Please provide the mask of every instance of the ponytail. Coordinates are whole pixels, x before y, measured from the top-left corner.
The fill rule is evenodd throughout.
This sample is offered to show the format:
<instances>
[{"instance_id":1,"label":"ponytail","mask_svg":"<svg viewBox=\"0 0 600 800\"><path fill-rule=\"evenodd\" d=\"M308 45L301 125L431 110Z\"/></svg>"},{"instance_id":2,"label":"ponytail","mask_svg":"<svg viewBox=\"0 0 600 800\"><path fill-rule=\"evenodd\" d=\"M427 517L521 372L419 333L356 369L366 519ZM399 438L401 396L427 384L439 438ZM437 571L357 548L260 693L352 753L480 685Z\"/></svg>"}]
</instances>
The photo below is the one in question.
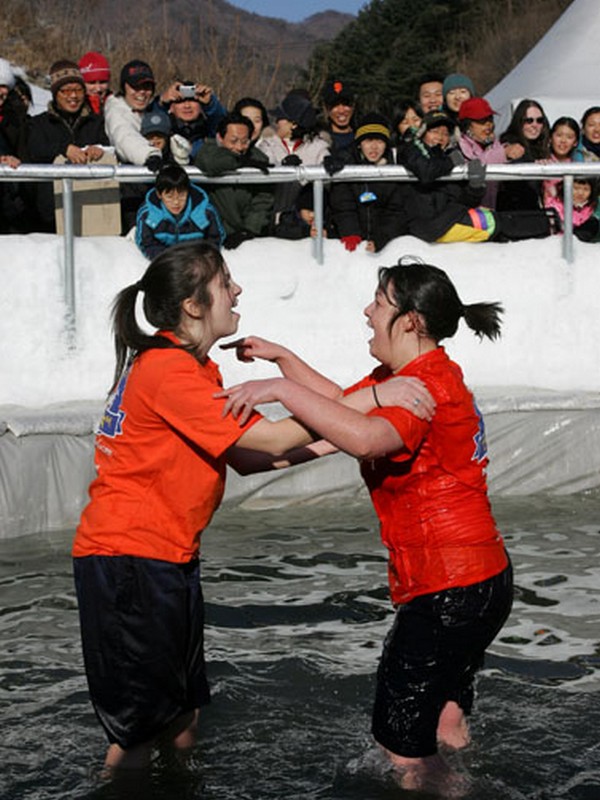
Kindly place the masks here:
<instances>
[{"instance_id":1,"label":"ponytail","mask_svg":"<svg viewBox=\"0 0 600 800\"><path fill-rule=\"evenodd\" d=\"M176 347L175 343L164 337L158 337L145 333L138 324L135 312L136 302L138 293L141 289L141 280L120 291L113 304L111 316L113 331L116 362L112 385L109 394L115 389L123 373L128 366L133 356L152 348L161 348Z\"/></svg>"},{"instance_id":2,"label":"ponytail","mask_svg":"<svg viewBox=\"0 0 600 800\"><path fill-rule=\"evenodd\" d=\"M493 341L500 336L500 318L503 312L502 304L496 302L488 303L483 302L464 306L455 287L446 273L433 265L426 264L414 257L402 257L396 266L379 268L379 286L397 310L390 323L390 330L397 318L412 311L420 314L424 327L423 333L437 342L453 336L457 331L460 318L464 317L467 324L481 340L485 336Z\"/></svg>"},{"instance_id":3,"label":"ponytail","mask_svg":"<svg viewBox=\"0 0 600 800\"><path fill-rule=\"evenodd\" d=\"M136 316L136 303L139 291L144 293L143 307L144 315L151 326L159 330L175 331L180 324L182 302L187 298L192 298L205 309L211 307L212 299L208 286L212 279L225 269L225 263L219 251L213 246L203 241L198 241L170 247L152 261L139 281L124 288L115 299L111 313L116 359L115 371L111 393L131 360L146 350L172 348L190 350L165 337L145 333L139 325Z\"/></svg>"},{"instance_id":4,"label":"ponytail","mask_svg":"<svg viewBox=\"0 0 600 800\"><path fill-rule=\"evenodd\" d=\"M466 323L481 340L485 336L493 341L501 336L501 315L505 312L503 307L499 302L486 303L482 302L463 306L463 313Z\"/></svg>"}]
</instances>

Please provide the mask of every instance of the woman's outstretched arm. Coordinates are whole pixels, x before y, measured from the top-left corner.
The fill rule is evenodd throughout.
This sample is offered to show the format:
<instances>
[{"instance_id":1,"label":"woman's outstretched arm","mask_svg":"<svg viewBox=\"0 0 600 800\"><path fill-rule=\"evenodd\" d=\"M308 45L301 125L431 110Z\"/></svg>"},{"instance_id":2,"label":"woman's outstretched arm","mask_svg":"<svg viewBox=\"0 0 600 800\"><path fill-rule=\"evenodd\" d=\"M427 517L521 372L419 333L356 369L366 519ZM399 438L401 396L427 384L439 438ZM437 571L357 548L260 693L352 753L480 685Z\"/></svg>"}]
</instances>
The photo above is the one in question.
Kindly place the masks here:
<instances>
[{"instance_id":1,"label":"woman's outstretched arm","mask_svg":"<svg viewBox=\"0 0 600 800\"><path fill-rule=\"evenodd\" d=\"M238 360L249 363L257 359L269 361L277 365L283 376L310 388L317 393L331 398L342 397L343 391L340 386L320 373L304 361L295 353L282 345L254 336L249 336L220 346L221 349L235 349Z\"/></svg>"},{"instance_id":2,"label":"woman's outstretched arm","mask_svg":"<svg viewBox=\"0 0 600 800\"><path fill-rule=\"evenodd\" d=\"M431 420L435 409L435 402L423 382L418 378L407 376L393 378L378 386L377 391L379 396L377 401L371 388L362 389L345 396L340 386L320 373L304 361L295 353L282 345L254 336L250 336L219 346L223 349L236 349L237 357L240 361L250 363L257 358L276 363L284 377L304 386L319 394L339 401L365 414L378 404L385 406L397 405L405 408L421 418Z\"/></svg>"},{"instance_id":3,"label":"woman's outstretched arm","mask_svg":"<svg viewBox=\"0 0 600 800\"><path fill-rule=\"evenodd\" d=\"M224 409L224 414L230 412L243 423L256 405L280 401L296 418L272 423L262 420L244 433L238 442L240 446L281 455L291 448L311 443L305 440L298 441L297 421L306 426L304 435L325 439L340 449L360 459L370 459L403 449L403 443L399 434L390 422L380 417L366 415L337 401L319 394L286 378L278 378L260 381L252 381L225 389L216 396L229 398Z\"/></svg>"},{"instance_id":4,"label":"woman's outstretched arm","mask_svg":"<svg viewBox=\"0 0 600 800\"><path fill-rule=\"evenodd\" d=\"M423 383L416 378L404 377L390 380L378 385L376 391L371 385L343 397L337 402L364 414L379 406L401 406L421 419L430 421L435 411L435 403ZM340 449L325 439L318 439L309 444L298 446L277 455L236 444L228 452L228 463L239 473L244 475L285 468L307 462L336 452ZM265 421L257 424L276 426L266 429L279 440L284 440L291 444L293 436L298 440L303 437L307 438L310 432L291 418L283 426ZM259 429L259 433L265 433Z\"/></svg>"}]
</instances>

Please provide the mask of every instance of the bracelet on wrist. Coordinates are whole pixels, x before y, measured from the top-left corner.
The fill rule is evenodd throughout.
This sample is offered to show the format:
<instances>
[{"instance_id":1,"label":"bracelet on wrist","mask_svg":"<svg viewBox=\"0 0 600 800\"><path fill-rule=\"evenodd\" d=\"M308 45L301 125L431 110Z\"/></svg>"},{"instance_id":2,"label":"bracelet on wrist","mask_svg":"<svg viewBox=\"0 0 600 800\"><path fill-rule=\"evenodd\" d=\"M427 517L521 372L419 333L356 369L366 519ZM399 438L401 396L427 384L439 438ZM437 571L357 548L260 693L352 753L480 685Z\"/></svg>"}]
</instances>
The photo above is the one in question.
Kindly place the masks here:
<instances>
[{"instance_id":1,"label":"bracelet on wrist","mask_svg":"<svg viewBox=\"0 0 600 800\"><path fill-rule=\"evenodd\" d=\"M373 396L375 403L378 408L382 408L382 406L380 402L379 401L376 389L376 384L372 384L372 390Z\"/></svg>"}]
</instances>

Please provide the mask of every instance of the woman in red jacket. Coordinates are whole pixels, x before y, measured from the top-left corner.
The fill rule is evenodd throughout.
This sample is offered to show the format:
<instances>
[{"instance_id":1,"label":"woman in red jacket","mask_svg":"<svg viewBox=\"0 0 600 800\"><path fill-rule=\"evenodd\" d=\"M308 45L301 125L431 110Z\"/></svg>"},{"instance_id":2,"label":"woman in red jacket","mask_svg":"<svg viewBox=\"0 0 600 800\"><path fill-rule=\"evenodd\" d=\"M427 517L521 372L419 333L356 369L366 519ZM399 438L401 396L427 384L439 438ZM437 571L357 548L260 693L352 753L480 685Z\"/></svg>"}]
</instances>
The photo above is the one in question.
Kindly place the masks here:
<instances>
[{"instance_id":1,"label":"woman in red jacket","mask_svg":"<svg viewBox=\"0 0 600 800\"><path fill-rule=\"evenodd\" d=\"M295 417L342 450L360 459L362 473L380 521L382 539L389 552L389 582L392 601L397 608L395 623L386 640L379 668L372 729L375 738L401 772L405 788L423 788L447 775L447 768L437 752L438 741L457 749L470 741L465 717L471 711L474 676L483 659L484 652L506 620L512 603L512 576L509 560L492 515L486 489L487 453L483 421L458 366L449 359L439 341L454 335L461 319L479 336L494 339L499 335L501 307L498 303L463 304L447 275L440 269L419 262L380 269L378 289L364 313L373 332L369 350L381 365L345 394L370 387L377 407L385 384L395 375L419 377L437 402L433 420L419 420L399 407L378 407L365 416L330 400L316 383L301 385L287 377L241 384L227 389L228 407L243 424L256 403L281 401ZM277 355L277 346L251 338L237 343L243 357L268 357L284 367L291 362L290 355Z\"/></svg>"}]
</instances>

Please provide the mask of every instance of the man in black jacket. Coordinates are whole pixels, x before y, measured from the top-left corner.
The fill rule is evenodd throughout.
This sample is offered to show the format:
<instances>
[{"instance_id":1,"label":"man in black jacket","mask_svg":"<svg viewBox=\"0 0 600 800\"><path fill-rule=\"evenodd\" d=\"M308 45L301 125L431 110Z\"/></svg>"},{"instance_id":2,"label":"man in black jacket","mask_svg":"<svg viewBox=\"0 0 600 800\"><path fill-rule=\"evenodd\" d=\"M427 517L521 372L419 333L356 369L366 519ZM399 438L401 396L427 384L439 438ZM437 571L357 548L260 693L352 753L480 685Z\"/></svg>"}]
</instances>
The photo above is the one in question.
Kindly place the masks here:
<instances>
[{"instance_id":1,"label":"man in black jacket","mask_svg":"<svg viewBox=\"0 0 600 800\"><path fill-rule=\"evenodd\" d=\"M50 77L52 96L47 111L31 119L27 148L28 161L32 163L50 164L59 156L63 156L72 164L84 164L99 160L104 153L102 145L108 144L102 117L94 114L86 101L84 80L76 63L65 60L54 62L50 70ZM43 232L55 232L53 187L51 183L45 182L37 185L37 209L39 225L37 229Z\"/></svg>"}]
</instances>

